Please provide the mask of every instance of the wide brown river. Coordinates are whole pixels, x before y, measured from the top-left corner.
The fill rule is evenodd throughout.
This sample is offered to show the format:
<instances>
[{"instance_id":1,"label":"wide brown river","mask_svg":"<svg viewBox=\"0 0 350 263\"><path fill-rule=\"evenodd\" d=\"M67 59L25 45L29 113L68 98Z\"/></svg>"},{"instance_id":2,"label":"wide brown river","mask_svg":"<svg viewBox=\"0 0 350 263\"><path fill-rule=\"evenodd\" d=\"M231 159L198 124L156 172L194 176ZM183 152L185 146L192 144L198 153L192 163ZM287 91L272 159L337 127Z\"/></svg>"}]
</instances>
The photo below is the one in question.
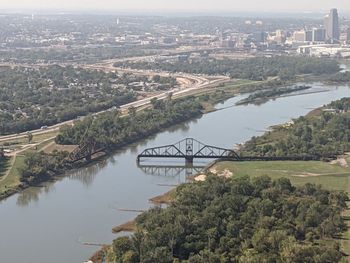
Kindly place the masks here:
<instances>
[{"instance_id":1,"label":"wide brown river","mask_svg":"<svg viewBox=\"0 0 350 263\"><path fill-rule=\"evenodd\" d=\"M270 101L262 105L233 106L241 97L231 99L222 104L217 105L218 111L204 115L203 117L172 128L136 144L117 152L106 160L93 166L69 173L61 179L54 183L49 183L42 187L28 189L5 200L0 203L0 263L80 263L89 258L99 247L85 246L82 242L103 243L111 243L116 236L111 231L112 227L134 218L136 214L132 212L122 212L117 209L146 209L151 206L147 199L168 191L171 187L166 185L174 185L186 180L186 169L170 169L158 168L155 166L183 166L183 160L168 162L152 163L157 165L144 170L137 167L136 160L137 154L145 148L174 143L186 137L193 137L207 144L227 148L232 148L238 143L243 143L251 137L262 134L269 126L286 122L293 118L303 115L315 108L341 98L350 96L350 88L345 86L334 87L330 86L324 86L316 83L312 85L314 91L321 90L325 92L286 97ZM203 165L206 163L196 163L196 165Z\"/></svg>"}]
</instances>

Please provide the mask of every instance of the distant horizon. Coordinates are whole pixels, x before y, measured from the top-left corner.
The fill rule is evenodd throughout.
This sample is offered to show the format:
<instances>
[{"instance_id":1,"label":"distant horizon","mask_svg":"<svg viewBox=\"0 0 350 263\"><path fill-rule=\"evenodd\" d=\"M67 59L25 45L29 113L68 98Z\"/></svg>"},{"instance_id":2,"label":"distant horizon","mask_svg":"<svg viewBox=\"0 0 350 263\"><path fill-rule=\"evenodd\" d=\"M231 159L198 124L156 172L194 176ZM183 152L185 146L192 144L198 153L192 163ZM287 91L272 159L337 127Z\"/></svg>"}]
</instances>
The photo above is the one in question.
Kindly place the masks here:
<instances>
[{"instance_id":1,"label":"distant horizon","mask_svg":"<svg viewBox=\"0 0 350 263\"><path fill-rule=\"evenodd\" d=\"M263 14L323 14L327 12L332 8L337 8L341 14L350 14L350 4L343 0L294 0L291 2L285 2L277 0L243 0L199 0L179 0L175 1L155 0L126 0L58 0L0 0L0 9L10 12L56 12L107 13L150 14L154 13L159 14L220 14L238 14L242 13Z\"/></svg>"},{"instance_id":2,"label":"distant horizon","mask_svg":"<svg viewBox=\"0 0 350 263\"><path fill-rule=\"evenodd\" d=\"M302 17L307 17L313 19L321 18L330 10L320 11L247 11L201 10L183 10L179 9L173 10L152 9L144 10L130 9L120 10L90 9L89 8L83 9L64 9L48 8L44 9L30 8L8 8L0 9L0 14L19 14L60 15L68 14L81 15L121 15L130 16L134 15L139 16L206 16L220 16L253 17L251 16L260 17L286 17L286 15L295 16L299 18ZM345 16L350 18L350 10L345 11L338 8L338 12L341 18Z\"/></svg>"}]
</instances>

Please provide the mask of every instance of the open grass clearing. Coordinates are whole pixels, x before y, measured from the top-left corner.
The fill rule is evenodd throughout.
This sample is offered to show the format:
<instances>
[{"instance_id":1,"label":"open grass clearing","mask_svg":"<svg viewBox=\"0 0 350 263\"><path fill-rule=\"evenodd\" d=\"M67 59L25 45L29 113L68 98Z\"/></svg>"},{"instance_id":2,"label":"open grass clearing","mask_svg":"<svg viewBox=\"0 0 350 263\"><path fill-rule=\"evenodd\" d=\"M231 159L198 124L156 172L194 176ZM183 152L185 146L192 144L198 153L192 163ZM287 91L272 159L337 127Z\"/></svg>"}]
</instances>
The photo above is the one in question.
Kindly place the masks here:
<instances>
[{"instance_id":1,"label":"open grass clearing","mask_svg":"<svg viewBox=\"0 0 350 263\"><path fill-rule=\"evenodd\" d=\"M9 157L5 158L1 158L0 161L0 180L2 180L2 178L6 175L8 170L11 166L11 158L7 158Z\"/></svg>"},{"instance_id":2,"label":"open grass clearing","mask_svg":"<svg viewBox=\"0 0 350 263\"><path fill-rule=\"evenodd\" d=\"M3 181L0 181L0 193L2 193L10 189L16 188L20 183L19 168L23 167L25 158L23 155L18 155L10 158L11 165L13 162L13 165L9 168L8 175Z\"/></svg>"},{"instance_id":3,"label":"open grass clearing","mask_svg":"<svg viewBox=\"0 0 350 263\"><path fill-rule=\"evenodd\" d=\"M246 175L256 177L266 175L274 179L285 177L291 180L292 183L296 185L301 185L307 183L311 183L320 184L330 190L337 190L350 191L350 169L341 166L337 164L331 164L326 162L316 161L276 161L272 162L220 162L213 166L210 170L218 174L222 174L228 171L234 176L244 176Z\"/></svg>"}]
</instances>

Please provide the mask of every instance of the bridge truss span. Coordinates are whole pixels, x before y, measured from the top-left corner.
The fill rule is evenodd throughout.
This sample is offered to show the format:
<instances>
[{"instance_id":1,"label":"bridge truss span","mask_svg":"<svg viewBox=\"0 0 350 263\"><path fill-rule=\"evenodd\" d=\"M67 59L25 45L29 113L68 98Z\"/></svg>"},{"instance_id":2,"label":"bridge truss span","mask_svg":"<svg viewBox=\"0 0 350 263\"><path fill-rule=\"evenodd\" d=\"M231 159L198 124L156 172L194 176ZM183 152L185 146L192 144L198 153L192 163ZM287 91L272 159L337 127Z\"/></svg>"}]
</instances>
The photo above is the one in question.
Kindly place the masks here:
<instances>
[{"instance_id":1,"label":"bridge truss span","mask_svg":"<svg viewBox=\"0 0 350 263\"><path fill-rule=\"evenodd\" d=\"M199 141L192 138L187 138L171 145L167 145L163 146L145 149L142 153L138 155L137 160L139 161L143 158L181 158L185 159L187 163L192 163L194 159L217 159L238 160L240 159L239 155L235 151L218 147L208 145L204 144Z\"/></svg>"}]
</instances>

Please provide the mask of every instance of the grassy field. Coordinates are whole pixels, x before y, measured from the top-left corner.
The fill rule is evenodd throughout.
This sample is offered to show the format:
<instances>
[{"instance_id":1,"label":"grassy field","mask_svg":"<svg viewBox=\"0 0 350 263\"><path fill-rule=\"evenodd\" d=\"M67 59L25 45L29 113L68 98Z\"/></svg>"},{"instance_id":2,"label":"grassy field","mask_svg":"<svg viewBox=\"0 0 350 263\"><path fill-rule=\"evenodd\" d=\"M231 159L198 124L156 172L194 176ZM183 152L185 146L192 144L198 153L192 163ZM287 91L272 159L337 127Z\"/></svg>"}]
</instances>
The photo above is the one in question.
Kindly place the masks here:
<instances>
[{"instance_id":1,"label":"grassy field","mask_svg":"<svg viewBox=\"0 0 350 263\"><path fill-rule=\"evenodd\" d=\"M0 159L0 181L7 172L11 165L11 159L9 158L3 158L5 159Z\"/></svg>"},{"instance_id":2,"label":"grassy field","mask_svg":"<svg viewBox=\"0 0 350 263\"><path fill-rule=\"evenodd\" d=\"M8 162L9 162L9 175L2 181L0 181L0 193L2 193L10 189L15 188L20 184L19 175L18 169L23 166L24 162L24 156L19 155L15 157L11 157ZM13 164L12 166L10 165Z\"/></svg>"},{"instance_id":3,"label":"grassy field","mask_svg":"<svg viewBox=\"0 0 350 263\"><path fill-rule=\"evenodd\" d=\"M305 162L301 161L278 161L274 162L220 162L210 169L220 174L227 170L235 176L243 176L247 175L256 177L258 176L267 175L274 179L282 177L289 178L293 184L298 185L309 183L321 184L326 188L330 190L337 190L350 191L350 169L342 167L339 165L335 165L324 162L314 161Z\"/></svg>"}]
</instances>

